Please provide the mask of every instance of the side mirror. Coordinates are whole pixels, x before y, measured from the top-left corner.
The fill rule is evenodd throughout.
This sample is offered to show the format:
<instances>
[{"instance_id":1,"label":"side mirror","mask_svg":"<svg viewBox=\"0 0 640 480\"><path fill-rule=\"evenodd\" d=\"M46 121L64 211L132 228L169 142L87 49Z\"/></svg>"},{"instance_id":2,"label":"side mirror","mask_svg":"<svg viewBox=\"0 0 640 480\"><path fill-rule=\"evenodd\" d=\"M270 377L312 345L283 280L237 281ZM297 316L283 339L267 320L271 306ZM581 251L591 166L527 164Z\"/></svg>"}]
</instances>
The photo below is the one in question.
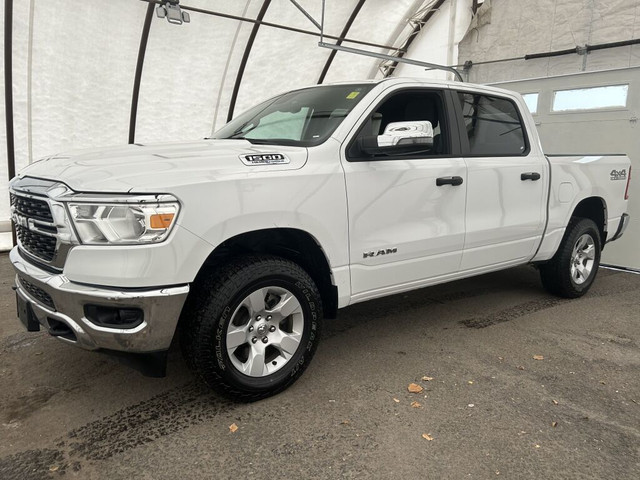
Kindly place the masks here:
<instances>
[{"instance_id":1,"label":"side mirror","mask_svg":"<svg viewBox=\"0 0 640 480\"><path fill-rule=\"evenodd\" d=\"M428 121L410 121L408 122L395 122L387 125L382 135L364 137L360 139L360 150L369 155L384 154L394 154L409 153L419 150L432 148L434 139L432 123Z\"/></svg>"}]
</instances>

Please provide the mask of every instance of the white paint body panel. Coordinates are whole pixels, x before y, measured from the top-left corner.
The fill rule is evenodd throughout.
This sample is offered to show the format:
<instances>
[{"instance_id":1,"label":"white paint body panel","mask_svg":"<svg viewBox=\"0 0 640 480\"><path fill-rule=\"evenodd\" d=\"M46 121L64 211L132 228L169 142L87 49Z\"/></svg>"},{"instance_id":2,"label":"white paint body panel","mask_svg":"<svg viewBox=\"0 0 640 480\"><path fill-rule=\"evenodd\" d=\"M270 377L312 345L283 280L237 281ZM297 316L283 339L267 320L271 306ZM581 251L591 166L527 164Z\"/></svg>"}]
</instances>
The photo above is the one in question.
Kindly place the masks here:
<instances>
[{"instance_id":1,"label":"white paint body panel","mask_svg":"<svg viewBox=\"0 0 640 480\"><path fill-rule=\"evenodd\" d=\"M466 176L466 168L461 158L443 158L443 159L361 162L344 162L349 210L350 247L352 278L352 294L357 295L370 290L383 289L393 284L402 284L424 280L440 275L456 272L459 268L464 244L465 188L449 186L436 187L436 178L447 176ZM397 249L397 253L378 255L387 249ZM364 252L374 252L374 256L364 257Z\"/></svg>"},{"instance_id":2,"label":"white paint body panel","mask_svg":"<svg viewBox=\"0 0 640 480\"><path fill-rule=\"evenodd\" d=\"M461 87L458 83L396 79L380 82L365 96L324 144L311 148L255 145L243 140L218 140L166 145L132 146L72 153L32 164L19 174L60 181L81 192L128 193L167 193L176 196L181 206L176 228L165 242L151 246L108 247L80 246L71 249L63 273L72 281L115 287L148 287L192 282L208 255L224 241L242 233L273 228L294 228L310 233L327 257L341 307L355 302L529 262L549 259L555 252L575 207L582 199L594 196L604 199L607 206L607 228L611 236L626 209L625 182L609 180L609 171L630 166L626 156L605 156L586 163L583 157L544 158L533 122L519 95L494 88L464 85L464 89L509 97L520 107L532 149L527 157L501 158L457 158L349 163L345 157L345 147L372 105L391 89L426 87L444 90ZM240 154L285 154L291 161L285 164L249 166L242 163ZM465 180L461 187L435 187L435 178L442 176L460 176ZM540 171L541 179L536 182L520 181L521 172ZM362 253L396 248L397 253L364 258Z\"/></svg>"}]
</instances>

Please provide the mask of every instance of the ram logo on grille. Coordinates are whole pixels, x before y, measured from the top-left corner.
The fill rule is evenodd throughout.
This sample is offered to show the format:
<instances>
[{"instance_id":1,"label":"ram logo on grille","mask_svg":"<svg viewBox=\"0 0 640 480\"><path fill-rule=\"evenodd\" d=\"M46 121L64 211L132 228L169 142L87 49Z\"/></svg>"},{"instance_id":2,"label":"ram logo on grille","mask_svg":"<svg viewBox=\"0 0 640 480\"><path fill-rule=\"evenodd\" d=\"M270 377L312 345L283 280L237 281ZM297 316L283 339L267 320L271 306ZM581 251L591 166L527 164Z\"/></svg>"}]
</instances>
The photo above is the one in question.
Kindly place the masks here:
<instances>
[{"instance_id":1,"label":"ram logo on grille","mask_svg":"<svg viewBox=\"0 0 640 480\"><path fill-rule=\"evenodd\" d=\"M19 215L14 212L11 216L13 221L16 225L16 226L20 226L29 229L31 229L30 222L29 224L29 219L23 216Z\"/></svg>"},{"instance_id":2,"label":"ram logo on grille","mask_svg":"<svg viewBox=\"0 0 640 480\"><path fill-rule=\"evenodd\" d=\"M283 164L290 164L290 159L286 155L278 153L273 153L269 154L250 154L240 155L241 161L247 166Z\"/></svg>"}]
</instances>

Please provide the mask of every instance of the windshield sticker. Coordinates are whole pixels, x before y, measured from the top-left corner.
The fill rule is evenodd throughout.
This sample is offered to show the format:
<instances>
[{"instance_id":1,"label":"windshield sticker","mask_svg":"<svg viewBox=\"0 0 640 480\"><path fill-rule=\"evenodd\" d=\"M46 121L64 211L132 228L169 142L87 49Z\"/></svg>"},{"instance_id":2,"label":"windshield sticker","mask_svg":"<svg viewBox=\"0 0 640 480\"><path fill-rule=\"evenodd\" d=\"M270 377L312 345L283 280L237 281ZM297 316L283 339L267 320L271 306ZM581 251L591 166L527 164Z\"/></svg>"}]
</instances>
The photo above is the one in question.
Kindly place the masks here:
<instances>
[{"instance_id":1,"label":"windshield sticker","mask_svg":"<svg viewBox=\"0 0 640 480\"><path fill-rule=\"evenodd\" d=\"M347 99L351 100L356 98L360 93L361 92L355 91L354 91L350 93L346 96L346 100Z\"/></svg>"},{"instance_id":2,"label":"windshield sticker","mask_svg":"<svg viewBox=\"0 0 640 480\"><path fill-rule=\"evenodd\" d=\"M290 164L290 159L283 154L277 153L272 153L270 154L250 154L240 155L240 158L243 163L248 166L265 165Z\"/></svg>"}]
</instances>

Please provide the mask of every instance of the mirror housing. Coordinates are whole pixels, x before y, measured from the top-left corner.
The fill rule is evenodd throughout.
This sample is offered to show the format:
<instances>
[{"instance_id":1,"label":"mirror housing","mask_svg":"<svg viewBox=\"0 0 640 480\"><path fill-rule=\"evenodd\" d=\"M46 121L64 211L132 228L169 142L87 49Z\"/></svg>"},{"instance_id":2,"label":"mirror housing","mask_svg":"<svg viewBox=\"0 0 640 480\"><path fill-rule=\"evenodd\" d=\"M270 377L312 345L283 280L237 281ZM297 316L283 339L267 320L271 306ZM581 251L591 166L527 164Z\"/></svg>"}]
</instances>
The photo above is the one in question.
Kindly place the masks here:
<instances>
[{"instance_id":1,"label":"mirror housing","mask_svg":"<svg viewBox=\"0 0 640 480\"><path fill-rule=\"evenodd\" d=\"M395 154L410 153L418 149L430 149L433 145L434 137L432 124L428 121L409 121L407 122L394 122L387 125L382 135L362 137L359 142L361 151L369 155L384 154Z\"/></svg>"}]
</instances>

